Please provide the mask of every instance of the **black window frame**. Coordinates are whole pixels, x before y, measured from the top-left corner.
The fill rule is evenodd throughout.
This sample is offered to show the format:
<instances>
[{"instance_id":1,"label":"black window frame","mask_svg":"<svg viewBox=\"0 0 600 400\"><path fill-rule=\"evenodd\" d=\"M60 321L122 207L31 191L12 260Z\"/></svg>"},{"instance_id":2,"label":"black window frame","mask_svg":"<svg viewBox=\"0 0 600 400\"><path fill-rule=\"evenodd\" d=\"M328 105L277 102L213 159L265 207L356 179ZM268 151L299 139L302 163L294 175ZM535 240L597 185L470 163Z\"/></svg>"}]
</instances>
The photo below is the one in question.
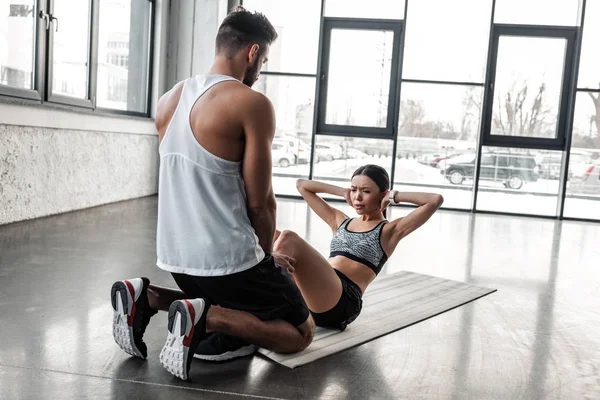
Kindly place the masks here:
<instances>
[{"instance_id":1,"label":"black window frame","mask_svg":"<svg viewBox=\"0 0 600 400\"><path fill-rule=\"evenodd\" d=\"M87 71L87 94L86 99L82 99L56 94L52 92L53 76L53 43L57 20L60 30L60 15L53 16L54 0L35 0L34 5L35 31L33 47L34 68L33 73L33 89L26 89L0 84L0 103L11 103L23 105L39 105L79 112L107 115L111 114L142 117L147 118L151 117L154 49L156 1L152 0L144 0L148 3L149 11L148 54L146 67L148 72L146 100L146 106L144 112L97 107L97 90L99 38L98 37L100 20L99 16L100 0L87 0L90 4L88 16L89 21L87 34L88 38Z\"/></svg>"},{"instance_id":2,"label":"black window frame","mask_svg":"<svg viewBox=\"0 0 600 400\"><path fill-rule=\"evenodd\" d=\"M484 113L482 121L483 129L482 141L483 146L498 147L508 147L550 150L565 150L568 136L567 127L570 99L570 95L573 90L571 86L574 70L571 62L575 55L578 32L576 27L493 24L491 32L491 44L489 52L489 58L486 75L486 88L484 95ZM495 83L500 36L525 37L554 38L566 39L567 43L565 53L559 109L557 119L556 138L508 136L498 135L491 135L495 89Z\"/></svg>"},{"instance_id":3,"label":"black window frame","mask_svg":"<svg viewBox=\"0 0 600 400\"><path fill-rule=\"evenodd\" d=\"M316 135L385 139L394 140L396 135L397 114L396 110L399 106L397 98L400 88L399 76L401 53L401 43L404 27L404 20L386 20L327 17L323 19L322 37L321 62L319 76L320 83L318 96L319 100L317 112L317 118ZM328 81L331 43L331 33L333 29L390 31L394 33L387 110L386 126L382 128L374 127L339 125L326 123L326 116Z\"/></svg>"}]
</instances>

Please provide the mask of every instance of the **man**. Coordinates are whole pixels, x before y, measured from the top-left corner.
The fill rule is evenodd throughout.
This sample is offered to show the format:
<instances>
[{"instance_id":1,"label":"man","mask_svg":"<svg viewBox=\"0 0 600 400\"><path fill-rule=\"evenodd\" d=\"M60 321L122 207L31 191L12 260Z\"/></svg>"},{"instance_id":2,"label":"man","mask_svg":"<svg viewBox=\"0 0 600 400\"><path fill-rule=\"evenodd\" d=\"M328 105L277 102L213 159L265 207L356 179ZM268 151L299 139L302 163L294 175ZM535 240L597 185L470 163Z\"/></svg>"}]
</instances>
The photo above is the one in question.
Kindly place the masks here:
<instances>
[{"instance_id":1,"label":"man","mask_svg":"<svg viewBox=\"0 0 600 400\"><path fill-rule=\"evenodd\" d=\"M276 266L275 261L292 269L293 260L271 253L275 230L276 202L272 187L271 143L276 129L273 106L266 97L250 89L258 78L262 65L268 58L269 46L277 37L276 31L264 15L247 11L240 7L226 17L217 33L215 62L208 74L193 77L179 83L159 100L156 121L159 137L160 166L157 241L158 267L171 273L180 290L159 287L151 284L146 277L116 282L110 291L114 310L113 329L115 342L130 355L147 358L147 350L142 337L151 317L160 310L168 311L168 337L160 355L161 364L175 376L187 380L192 359L201 341L203 358L210 358L211 353L228 358L238 356L250 343L273 351L288 353L301 351L311 343L314 333L314 322L298 289L286 273ZM210 346L218 347L212 353Z\"/></svg>"}]
</instances>

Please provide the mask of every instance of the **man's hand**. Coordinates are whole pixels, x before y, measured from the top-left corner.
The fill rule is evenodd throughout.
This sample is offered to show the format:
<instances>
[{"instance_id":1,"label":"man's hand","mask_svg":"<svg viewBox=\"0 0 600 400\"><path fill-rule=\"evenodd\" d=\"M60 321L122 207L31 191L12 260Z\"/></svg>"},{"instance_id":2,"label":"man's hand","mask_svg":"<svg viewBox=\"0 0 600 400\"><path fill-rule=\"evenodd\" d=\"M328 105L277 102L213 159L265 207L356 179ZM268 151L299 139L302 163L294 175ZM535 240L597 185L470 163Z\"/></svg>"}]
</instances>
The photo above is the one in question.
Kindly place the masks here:
<instances>
[{"instance_id":1,"label":"man's hand","mask_svg":"<svg viewBox=\"0 0 600 400\"><path fill-rule=\"evenodd\" d=\"M274 259L276 265L280 267L281 268L285 268L287 269L289 273L294 273L295 269L296 262L297 262L295 258L286 255L281 253L273 253L272 255Z\"/></svg>"}]
</instances>

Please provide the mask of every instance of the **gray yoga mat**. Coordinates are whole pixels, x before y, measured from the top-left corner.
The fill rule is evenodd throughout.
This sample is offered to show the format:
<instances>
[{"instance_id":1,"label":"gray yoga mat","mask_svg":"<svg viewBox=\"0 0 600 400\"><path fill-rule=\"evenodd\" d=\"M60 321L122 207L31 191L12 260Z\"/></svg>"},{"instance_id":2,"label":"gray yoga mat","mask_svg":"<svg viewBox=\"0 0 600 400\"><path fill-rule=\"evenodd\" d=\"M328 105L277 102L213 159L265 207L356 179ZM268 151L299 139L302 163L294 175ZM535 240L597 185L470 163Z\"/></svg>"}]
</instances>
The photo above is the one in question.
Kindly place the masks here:
<instances>
[{"instance_id":1,"label":"gray yoga mat","mask_svg":"<svg viewBox=\"0 0 600 400\"><path fill-rule=\"evenodd\" d=\"M295 354L280 354L259 348L260 353L274 361L290 368L294 368L323 358L341 351L361 344L437 315L494 292L497 290L402 270L398 273L377 279L367 290L363 298L363 309L359 317L343 331L318 328L312 343L306 350Z\"/></svg>"}]
</instances>

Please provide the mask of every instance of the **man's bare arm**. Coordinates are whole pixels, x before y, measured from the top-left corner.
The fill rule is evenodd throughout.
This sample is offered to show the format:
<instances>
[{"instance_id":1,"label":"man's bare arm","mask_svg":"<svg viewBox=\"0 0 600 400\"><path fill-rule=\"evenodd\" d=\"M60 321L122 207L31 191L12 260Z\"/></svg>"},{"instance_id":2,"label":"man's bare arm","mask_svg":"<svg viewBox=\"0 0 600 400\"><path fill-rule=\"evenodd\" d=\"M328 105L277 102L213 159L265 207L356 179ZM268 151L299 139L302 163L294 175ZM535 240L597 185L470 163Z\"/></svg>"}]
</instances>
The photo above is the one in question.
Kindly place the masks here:
<instances>
[{"instance_id":1,"label":"man's bare arm","mask_svg":"<svg viewBox=\"0 0 600 400\"><path fill-rule=\"evenodd\" d=\"M245 184L249 217L259 239L259 242L265 253L271 254L276 222L276 201L272 186L272 169L271 146L275 131L275 115L272 103L263 95L255 92L248 94L249 102L245 112L243 124L245 135L245 147L243 161L243 179Z\"/></svg>"}]
</instances>

